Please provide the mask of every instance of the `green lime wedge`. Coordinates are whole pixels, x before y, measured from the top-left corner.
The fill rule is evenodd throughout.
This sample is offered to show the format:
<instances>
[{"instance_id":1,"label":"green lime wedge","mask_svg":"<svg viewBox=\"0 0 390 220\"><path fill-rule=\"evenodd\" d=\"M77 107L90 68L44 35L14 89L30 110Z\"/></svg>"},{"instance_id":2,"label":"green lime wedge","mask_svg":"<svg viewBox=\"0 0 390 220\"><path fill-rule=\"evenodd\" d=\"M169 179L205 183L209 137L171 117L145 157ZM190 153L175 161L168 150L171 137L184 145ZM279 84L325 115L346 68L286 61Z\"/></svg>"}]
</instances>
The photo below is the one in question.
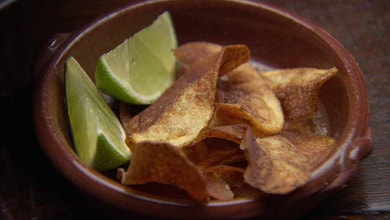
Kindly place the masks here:
<instances>
[{"instance_id":1,"label":"green lime wedge","mask_svg":"<svg viewBox=\"0 0 390 220\"><path fill-rule=\"evenodd\" d=\"M65 71L65 88L67 109L71 130L76 151L80 158L87 164L98 171L102 171L112 169L129 162L131 152L125 143L125 133L118 119L105 101L92 81L74 58L70 57L66 62Z\"/></svg>"},{"instance_id":2,"label":"green lime wedge","mask_svg":"<svg viewBox=\"0 0 390 220\"><path fill-rule=\"evenodd\" d=\"M163 92L172 84L175 78L176 66L176 59L172 50L177 47L177 41L172 21L169 12L164 12L149 26L136 33L135 35L127 39L115 48L99 58L96 69L95 76L96 85L101 91L111 96L124 102L135 104L150 104L160 97Z\"/></svg>"}]
</instances>

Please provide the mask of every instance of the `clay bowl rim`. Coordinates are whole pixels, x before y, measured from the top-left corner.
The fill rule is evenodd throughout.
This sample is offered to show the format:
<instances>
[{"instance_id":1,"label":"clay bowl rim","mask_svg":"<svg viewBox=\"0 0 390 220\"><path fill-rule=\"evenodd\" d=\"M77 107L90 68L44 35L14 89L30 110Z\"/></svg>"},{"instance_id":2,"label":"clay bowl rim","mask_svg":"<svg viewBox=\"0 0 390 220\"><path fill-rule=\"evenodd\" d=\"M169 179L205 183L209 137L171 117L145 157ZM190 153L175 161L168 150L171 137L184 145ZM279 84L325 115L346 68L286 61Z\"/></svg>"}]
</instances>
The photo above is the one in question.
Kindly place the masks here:
<instances>
[{"instance_id":1,"label":"clay bowl rim","mask_svg":"<svg viewBox=\"0 0 390 220\"><path fill-rule=\"evenodd\" d=\"M150 4L166 4L179 1L158 1L144 2L140 1L131 3L108 13L88 23L70 36L55 52L45 66L43 70L43 76L41 86L36 90L34 116L36 131L42 148L49 159L61 173L63 175L76 186L96 198L111 203L117 207L122 207L126 204L132 204L131 211L137 211L146 214L145 208L151 202L160 205L154 210L159 211L171 205L185 207L200 208L192 203L189 204L157 200L145 197L132 191L128 192L115 181L88 167L80 160L69 145L53 115L53 110L50 101L51 90L53 85L50 83L56 75L54 69L58 68L58 65L64 62L64 55L77 41L84 34L120 14L125 13L139 7L145 7ZM283 19L288 19L310 32L315 36L326 42L338 56L346 69L348 74L346 90L349 95L349 108L347 123L339 139L340 145L337 152L327 161L332 161L336 160L340 157L345 157L348 151L348 147L355 139L366 138L370 139L368 123L369 119L369 108L365 88L363 75L353 58L339 42L329 34L316 25L298 16L287 11L265 3L250 1L237 1L233 0L223 1L216 0L213 4L236 4L242 7L250 7L254 10L267 11L275 16L279 16ZM223 203L212 203L203 207L214 207L233 206L252 202L254 200L246 200L242 201L238 201ZM357 162L365 156L366 156L371 149L371 143L365 143L355 161ZM350 176L338 179L339 182L344 182ZM361 111L355 111L356 107L362 109ZM323 164L324 168L332 164Z\"/></svg>"}]
</instances>

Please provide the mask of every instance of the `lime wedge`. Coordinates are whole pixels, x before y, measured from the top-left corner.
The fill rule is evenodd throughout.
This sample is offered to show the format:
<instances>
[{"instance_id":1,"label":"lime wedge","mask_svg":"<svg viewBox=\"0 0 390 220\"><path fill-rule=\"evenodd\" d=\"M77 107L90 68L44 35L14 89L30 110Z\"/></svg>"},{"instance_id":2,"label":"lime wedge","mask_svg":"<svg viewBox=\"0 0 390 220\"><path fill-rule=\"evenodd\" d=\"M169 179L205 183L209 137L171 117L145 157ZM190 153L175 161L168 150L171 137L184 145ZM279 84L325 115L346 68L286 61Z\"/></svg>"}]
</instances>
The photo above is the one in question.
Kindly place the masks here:
<instances>
[{"instance_id":1,"label":"lime wedge","mask_svg":"<svg viewBox=\"0 0 390 220\"><path fill-rule=\"evenodd\" d=\"M91 80L76 60L72 56L66 61L65 72L65 86L67 109L71 130L76 151L80 158L91 167L99 171L110 170L130 161L130 151L125 142L125 133L118 119L103 98Z\"/></svg>"},{"instance_id":2,"label":"lime wedge","mask_svg":"<svg viewBox=\"0 0 390 220\"><path fill-rule=\"evenodd\" d=\"M169 12L164 12L149 26L136 33L134 36L127 39L115 48L99 58L96 69L95 76L96 85L101 91L111 96L124 102L135 104L150 104L160 97L163 92L172 84L175 78L176 66L176 59L172 51L177 47L177 41L172 21Z\"/></svg>"}]
</instances>

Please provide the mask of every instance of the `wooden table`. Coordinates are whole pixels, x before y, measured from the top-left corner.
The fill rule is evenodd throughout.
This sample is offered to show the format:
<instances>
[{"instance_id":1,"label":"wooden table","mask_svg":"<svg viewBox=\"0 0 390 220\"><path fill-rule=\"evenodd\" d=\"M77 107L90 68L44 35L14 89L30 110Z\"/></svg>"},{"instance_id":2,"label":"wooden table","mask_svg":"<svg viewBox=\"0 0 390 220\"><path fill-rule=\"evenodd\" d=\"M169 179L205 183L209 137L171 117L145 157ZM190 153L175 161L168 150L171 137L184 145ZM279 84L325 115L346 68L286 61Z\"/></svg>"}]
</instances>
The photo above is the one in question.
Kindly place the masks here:
<instances>
[{"instance_id":1,"label":"wooden table","mask_svg":"<svg viewBox=\"0 0 390 220\"><path fill-rule=\"evenodd\" d=\"M47 0L25 1L19 0L0 10L0 102L0 219L80 219L87 213L91 218L99 217L99 213L79 199L79 192L63 177L54 169L42 152L35 137L32 121L32 112L34 81L34 63L40 50L48 39L55 33L72 31L100 15L129 2L125 0L85 0L73 1ZM289 10L319 25L340 41L355 58L366 78L367 90L371 107L371 127L374 144L374 152L362 162L357 178L349 183L348 187L337 192L304 218L309 219L337 219L347 217L366 217L370 219L390 218L390 68L390 0L297 0L293 1L275 0L264 0L264 1Z\"/></svg>"}]
</instances>

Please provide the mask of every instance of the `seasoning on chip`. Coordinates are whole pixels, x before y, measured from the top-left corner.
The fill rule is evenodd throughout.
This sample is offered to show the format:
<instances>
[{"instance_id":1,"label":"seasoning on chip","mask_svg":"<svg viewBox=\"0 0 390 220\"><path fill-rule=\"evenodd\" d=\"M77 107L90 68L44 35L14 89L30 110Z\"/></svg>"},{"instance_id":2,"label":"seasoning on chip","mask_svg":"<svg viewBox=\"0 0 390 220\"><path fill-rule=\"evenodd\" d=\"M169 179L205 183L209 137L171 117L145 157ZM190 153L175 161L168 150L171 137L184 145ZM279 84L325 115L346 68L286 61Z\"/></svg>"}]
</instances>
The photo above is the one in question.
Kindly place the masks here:
<instances>
[{"instance_id":1,"label":"seasoning on chip","mask_svg":"<svg viewBox=\"0 0 390 220\"><path fill-rule=\"evenodd\" d=\"M281 101L285 112L289 118L305 118L312 117L316 114L318 106L320 88L326 81L337 73L337 68L334 67L329 69L303 68L298 68L274 70L261 73L275 92L277 96Z\"/></svg>"},{"instance_id":2,"label":"seasoning on chip","mask_svg":"<svg viewBox=\"0 0 390 220\"><path fill-rule=\"evenodd\" d=\"M207 137L212 138L212 137L217 138L219 138L229 140L239 144L241 141L248 126L247 124L241 124L237 123L239 124L225 125L221 125L217 126L209 124L209 130L207 136ZM227 116L227 113L223 115Z\"/></svg>"},{"instance_id":3,"label":"seasoning on chip","mask_svg":"<svg viewBox=\"0 0 390 220\"><path fill-rule=\"evenodd\" d=\"M308 182L314 169L319 166L334 149L336 141L322 125L327 126L326 117L318 111L319 101L319 91L322 84L337 73L337 68L326 69L304 68L277 70L260 73L251 65L249 48L242 45L223 46L206 42L191 42L181 46L173 52L179 62L178 78L174 83L155 103L144 109L127 105L120 105L120 118L126 132L128 144L134 157L127 170L118 169L118 177L122 184L130 185L152 183L156 183L173 185L185 191L194 201L206 202L211 199L226 201L242 197L260 198L275 194L280 195L291 193Z\"/></svg>"},{"instance_id":4,"label":"seasoning on chip","mask_svg":"<svg viewBox=\"0 0 390 220\"><path fill-rule=\"evenodd\" d=\"M183 148L189 158L201 169L206 169L214 166L221 165L229 165L238 164L246 161L246 159L243 151L240 149L239 144L226 140L218 138L208 138L193 146L189 147Z\"/></svg>"},{"instance_id":5,"label":"seasoning on chip","mask_svg":"<svg viewBox=\"0 0 390 220\"><path fill-rule=\"evenodd\" d=\"M187 64L189 70L176 80L174 84L152 105L129 120L127 124L124 124L124 129L128 135L127 142L130 147L138 143L145 141L168 143L180 147L191 145L199 140L201 133L208 124L213 114L217 81L219 72L226 72L249 60L249 50L246 46L240 45L233 45L224 47L217 54L216 58L211 62L208 60L204 62L200 59L196 62ZM181 47L177 49L176 53L187 54L185 50L192 50L192 47ZM209 66L203 66L206 62ZM179 56L179 60L183 56Z\"/></svg>"},{"instance_id":6,"label":"seasoning on chip","mask_svg":"<svg viewBox=\"0 0 390 220\"><path fill-rule=\"evenodd\" d=\"M179 61L181 66L185 66L182 69L190 71L192 76L197 76L203 74L216 59L223 49L225 50L223 59L219 69L219 77L231 71L243 63L248 62L250 58L250 51L246 46L242 45L230 45L225 47L220 45L207 42L191 42L182 45L174 51L175 56ZM226 50L234 50L234 52L229 52Z\"/></svg>"},{"instance_id":7,"label":"seasoning on chip","mask_svg":"<svg viewBox=\"0 0 390 220\"><path fill-rule=\"evenodd\" d=\"M119 172L119 177L122 184L129 185L142 184L156 182L158 183L174 185L186 191L193 200L203 202L208 201L209 197L203 176L199 169L189 160L181 149L169 144L148 142L143 142L132 147L133 158L127 171L120 169Z\"/></svg>"},{"instance_id":8,"label":"seasoning on chip","mask_svg":"<svg viewBox=\"0 0 390 220\"><path fill-rule=\"evenodd\" d=\"M328 136L324 135L319 135L312 133L304 132L300 130L292 130L294 129L288 130L287 129L282 131L280 135L290 141L293 145L297 147L301 155L305 155L308 159L309 157L308 163L312 170L322 162L330 153L334 148L336 141L332 138Z\"/></svg>"},{"instance_id":9,"label":"seasoning on chip","mask_svg":"<svg viewBox=\"0 0 390 220\"><path fill-rule=\"evenodd\" d=\"M311 169L308 163L309 159L306 155L301 154L295 146L285 138L279 135L275 135L262 138L256 138L251 129L247 129L245 136L241 144L241 148L245 151L248 161L248 166L245 171L244 176L245 181L254 188L258 188L264 192L274 194L286 194L305 184L309 180L311 173Z\"/></svg>"},{"instance_id":10,"label":"seasoning on chip","mask_svg":"<svg viewBox=\"0 0 390 220\"><path fill-rule=\"evenodd\" d=\"M261 132L267 134L274 134L279 132L283 129L284 119L283 112L279 101L271 89L256 70L250 63L245 63L222 77L221 77L218 83L216 103L217 103L216 112L212 121L218 125L231 124L229 121L237 121L241 122L244 120L249 121L251 125Z\"/></svg>"},{"instance_id":11,"label":"seasoning on chip","mask_svg":"<svg viewBox=\"0 0 390 220\"><path fill-rule=\"evenodd\" d=\"M220 200L229 200L234 199L235 195L231 187L235 187L244 184L242 177L244 170L243 168L236 167L232 166L222 165L218 165L205 170L203 175L205 176L206 182L206 186L208 190L209 195L214 198Z\"/></svg>"}]
</instances>

